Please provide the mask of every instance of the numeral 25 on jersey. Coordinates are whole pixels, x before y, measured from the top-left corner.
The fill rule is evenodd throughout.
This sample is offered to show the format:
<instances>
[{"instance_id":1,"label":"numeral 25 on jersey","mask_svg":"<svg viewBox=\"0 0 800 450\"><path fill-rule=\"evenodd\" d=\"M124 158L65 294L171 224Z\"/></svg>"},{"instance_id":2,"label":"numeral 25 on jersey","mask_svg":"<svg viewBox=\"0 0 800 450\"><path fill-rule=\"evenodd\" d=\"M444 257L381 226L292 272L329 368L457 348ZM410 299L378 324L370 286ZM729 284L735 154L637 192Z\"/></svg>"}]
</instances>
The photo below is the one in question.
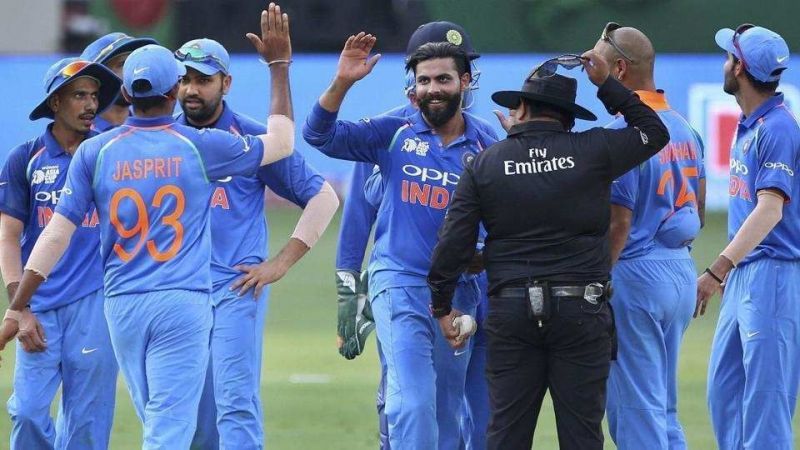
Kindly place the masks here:
<instances>
[{"instance_id":1,"label":"numeral 25 on jersey","mask_svg":"<svg viewBox=\"0 0 800 450\"><path fill-rule=\"evenodd\" d=\"M184 232L180 219L185 207L185 197L183 191L175 185L165 185L156 191L151 203L151 207L160 208L167 196L175 197L175 210L162 218L161 225L172 228L175 236L165 251L161 252L153 239L147 239L151 226L146 204L140 193L134 189L124 188L115 192L111 199L110 208L110 221L123 242L137 237L136 243L131 251L126 250L120 243L115 243L113 247L114 251L122 261L128 262L133 258L146 246L148 252L155 261L162 262L172 259L181 248ZM129 199L135 205L137 212L136 222L130 229L120 222L119 212L120 203L125 199Z\"/></svg>"}]
</instances>

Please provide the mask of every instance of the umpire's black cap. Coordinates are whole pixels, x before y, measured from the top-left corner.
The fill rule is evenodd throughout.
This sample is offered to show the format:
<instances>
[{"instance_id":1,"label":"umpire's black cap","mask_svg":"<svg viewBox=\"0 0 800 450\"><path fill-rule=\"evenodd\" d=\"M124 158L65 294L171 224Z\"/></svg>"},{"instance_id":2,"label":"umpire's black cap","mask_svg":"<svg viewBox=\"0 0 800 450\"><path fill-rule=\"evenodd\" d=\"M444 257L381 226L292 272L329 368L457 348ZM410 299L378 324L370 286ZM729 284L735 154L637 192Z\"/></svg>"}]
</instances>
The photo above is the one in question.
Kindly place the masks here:
<instances>
[{"instance_id":1,"label":"umpire's black cap","mask_svg":"<svg viewBox=\"0 0 800 450\"><path fill-rule=\"evenodd\" d=\"M447 21L436 21L426 23L418 27L414 32L409 39L406 52L406 59L413 55L420 46L432 42L448 42L461 48L466 52L469 60L473 60L481 57L473 48L470 37L460 25Z\"/></svg>"}]
</instances>

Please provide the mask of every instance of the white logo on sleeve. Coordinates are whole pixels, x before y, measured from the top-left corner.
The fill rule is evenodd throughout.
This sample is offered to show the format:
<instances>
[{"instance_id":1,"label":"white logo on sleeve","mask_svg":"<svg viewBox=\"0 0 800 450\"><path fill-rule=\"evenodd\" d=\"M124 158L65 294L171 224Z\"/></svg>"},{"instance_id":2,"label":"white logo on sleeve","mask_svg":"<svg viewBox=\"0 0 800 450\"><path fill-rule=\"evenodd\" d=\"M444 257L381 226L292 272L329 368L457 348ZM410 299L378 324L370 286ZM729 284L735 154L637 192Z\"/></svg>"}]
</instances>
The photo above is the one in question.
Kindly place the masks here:
<instances>
[{"instance_id":1,"label":"white logo on sleeve","mask_svg":"<svg viewBox=\"0 0 800 450\"><path fill-rule=\"evenodd\" d=\"M8 184L8 182L0 182L0 187L1 187Z\"/></svg>"},{"instance_id":2,"label":"white logo on sleeve","mask_svg":"<svg viewBox=\"0 0 800 450\"><path fill-rule=\"evenodd\" d=\"M99 349L95 348L88 349L85 347L83 347L81 351L82 354L89 354L94 352Z\"/></svg>"},{"instance_id":3,"label":"white logo on sleeve","mask_svg":"<svg viewBox=\"0 0 800 450\"><path fill-rule=\"evenodd\" d=\"M640 137L643 144L646 145L649 143L649 138L644 132L640 130Z\"/></svg>"},{"instance_id":4,"label":"white logo on sleeve","mask_svg":"<svg viewBox=\"0 0 800 450\"><path fill-rule=\"evenodd\" d=\"M793 170L786 164L781 162L767 162L763 165L766 169L781 170L786 172L789 176L793 176L794 174Z\"/></svg>"},{"instance_id":5,"label":"white logo on sleeve","mask_svg":"<svg viewBox=\"0 0 800 450\"><path fill-rule=\"evenodd\" d=\"M746 334L747 338L751 338L759 334L761 332L757 331L751 331L753 332L749 332Z\"/></svg>"}]
</instances>

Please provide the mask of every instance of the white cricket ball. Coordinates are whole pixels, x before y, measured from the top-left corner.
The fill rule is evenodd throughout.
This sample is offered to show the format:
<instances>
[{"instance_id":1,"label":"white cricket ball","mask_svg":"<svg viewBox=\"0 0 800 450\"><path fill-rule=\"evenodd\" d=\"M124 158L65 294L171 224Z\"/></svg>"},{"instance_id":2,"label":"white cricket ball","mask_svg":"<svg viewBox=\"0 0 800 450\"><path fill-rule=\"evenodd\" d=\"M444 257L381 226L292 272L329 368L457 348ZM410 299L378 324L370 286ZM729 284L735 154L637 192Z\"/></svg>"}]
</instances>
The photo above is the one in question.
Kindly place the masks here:
<instances>
[{"instance_id":1,"label":"white cricket ball","mask_svg":"<svg viewBox=\"0 0 800 450\"><path fill-rule=\"evenodd\" d=\"M477 330L477 324L475 320L472 316L468 315L462 315L455 318L453 322L453 326L459 331L459 337L468 337L474 335Z\"/></svg>"}]
</instances>

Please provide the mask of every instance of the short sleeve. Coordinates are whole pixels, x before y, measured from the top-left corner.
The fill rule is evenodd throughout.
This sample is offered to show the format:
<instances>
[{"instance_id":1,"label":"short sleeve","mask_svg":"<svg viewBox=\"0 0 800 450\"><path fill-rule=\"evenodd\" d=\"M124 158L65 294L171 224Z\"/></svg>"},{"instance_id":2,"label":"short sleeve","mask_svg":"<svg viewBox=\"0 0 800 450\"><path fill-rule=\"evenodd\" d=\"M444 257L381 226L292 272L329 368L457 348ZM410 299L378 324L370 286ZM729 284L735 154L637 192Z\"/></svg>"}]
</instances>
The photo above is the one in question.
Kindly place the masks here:
<instances>
[{"instance_id":1,"label":"short sleeve","mask_svg":"<svg viewBox=\"0 0 800 450\"><path fill-rule=\"evenodd\" d=\"M795 133L782 132L764 126L756 138L757 161L758 165L755 182L755 190L772 189L780 190L785 196L788 203L795 194L792 189L795 172L799 169L796 165L799 149L797 139L793 138Z\"/></svg>"},{"instance_id":2,"label":"short sleeve","mask_svg":"<svg viewBox=\"0 0 800 450\"><path fill-rule=\"evenodd\" d=\"M56 212L66 217L76 226L80 226L94 199L93 181L94 175L93 171L95 164L89 160L96 158L96 154L92 157L91 149L84 144L81 144L75 154L70 164L64 189L56 208Z\"/></svg>"},{"instance_id":3,"label":"short sleeve","mask_svg":"<svg viewBox=\"0 0 800 450\"><path fill-rule=\"evenodd\" d=\"M302 208L306 206L309 200L319 192L325 180L319 173L308 165L300 152L296 151L288 157L265 166L259 167L257 176L262 182L279 196L288 200Z\"/></svg>"},{"instance_id":4,"label":"short sleeve","mask_svg":"<svg viewBox=\"0 0 800 450\"><path fill-rule=\"evenodd\" d=\"M212 181L230 176L251 176L255 175L262 162L264 150L263 142L258 136L246 135L238 135L215 129L201 129L192 139L203 161L207 177Z\"/></svg>"},{"instance_id":5,"label":"short sleeve","mask_svg":"<svg viewBox=\"0 0 800 450\"><path fill-rule=\"evenodd\" d=\"M611 203L613 204L622 206L633 211L635 206L638 195L639 177L639 168L637 167L624 174L620 177L613 181L611 191Z\"/></svg>"},{"instance_id":6,"label":"short sleeve","mask_svg":"<svg viewBox=\"0 0 800 450\"><path fill-rule=\"evenodd\" d=\"M29 216L30 204L30 186L27 179L26 172L28 157L28 145L22 145L13 149L10 153L5 163L0 171L0 212L7 214L25 223L27 222Z\"/></svg>"}]
</instances>

